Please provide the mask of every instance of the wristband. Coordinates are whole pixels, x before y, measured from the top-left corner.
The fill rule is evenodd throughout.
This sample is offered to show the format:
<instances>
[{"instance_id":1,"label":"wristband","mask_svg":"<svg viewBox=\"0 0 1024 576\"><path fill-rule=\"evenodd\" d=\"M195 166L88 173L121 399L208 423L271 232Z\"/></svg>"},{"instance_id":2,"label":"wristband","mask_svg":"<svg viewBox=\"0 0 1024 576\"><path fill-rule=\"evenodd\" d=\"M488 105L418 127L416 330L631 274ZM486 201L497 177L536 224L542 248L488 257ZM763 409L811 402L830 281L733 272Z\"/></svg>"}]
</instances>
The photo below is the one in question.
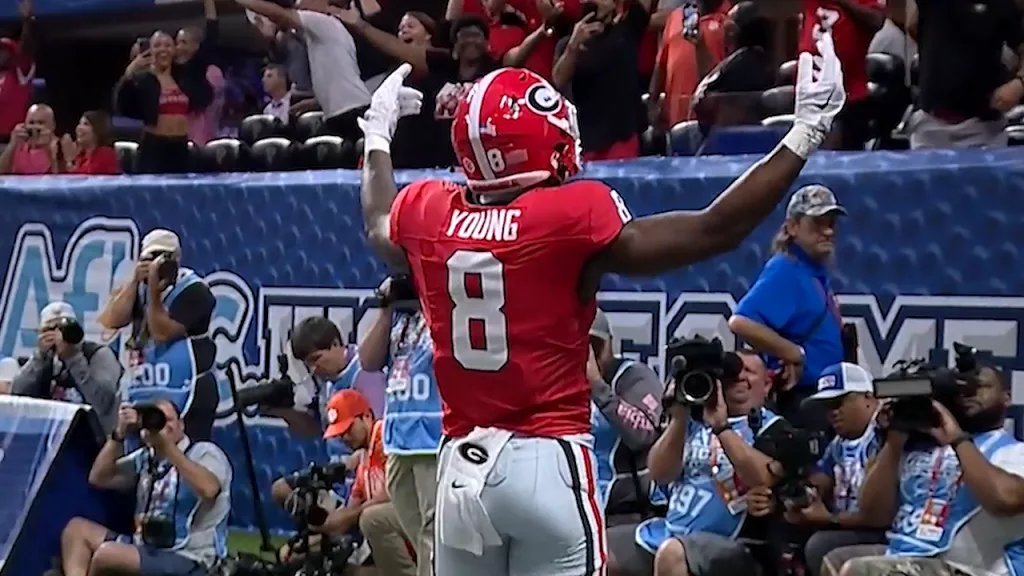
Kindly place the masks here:
<instances>
[{"instance_id":1,"label":"wristband","mask_svg":"<svg viewBox=\"0 0 1024 576\"><path fill-rule=\"evenodd\" d=\"M955 450L961 443L971 441L971 436L966 433L961 433L950 443L950 447Z\"/></svg>"},{"instance_id":2,"label":"wristband","mask_svg":"<svg viewBox=\"0 0 1024 576\"><path fill-rule=\"evenodd\" d=\"M801 158L805 160L820 146L824 139L824 135L818 130L798 120L793 125L789 132L783 137L781 144Z\"/></svg>"},{"instance_id":3,"label":"wristband","mask_svg":"<svg viewBox=\"0 0 1024 576\"><path fill-rule=\"evenodd\" d=\"M366 134L364 137L364 157L368 157L369 153L373 151L380 151L390 155L390 141L381 135L375 134Z\"/></svg>"},{"instance_id":4,"label":"wristband","mask_svg":"<svg viewBox=\"0 0 1024 576\"><path fill-rule=\"evenodd\" d=\"M116 430L113 430L108 438L112 441L116 443L122 443L126 440L123 436L119 436Z\"/></svg>"},{"instance_id":5,"label":"wristband","mask_svg":"<svg viewBox=\"0 0 1024 576\"><path fill-rule=\"evenodd\" d=\"M712 433L716 436L717 436L726 431L731 430L731 427L727 424L725 425L724 425L712 428Z\"/></svg>"}]
</instances>

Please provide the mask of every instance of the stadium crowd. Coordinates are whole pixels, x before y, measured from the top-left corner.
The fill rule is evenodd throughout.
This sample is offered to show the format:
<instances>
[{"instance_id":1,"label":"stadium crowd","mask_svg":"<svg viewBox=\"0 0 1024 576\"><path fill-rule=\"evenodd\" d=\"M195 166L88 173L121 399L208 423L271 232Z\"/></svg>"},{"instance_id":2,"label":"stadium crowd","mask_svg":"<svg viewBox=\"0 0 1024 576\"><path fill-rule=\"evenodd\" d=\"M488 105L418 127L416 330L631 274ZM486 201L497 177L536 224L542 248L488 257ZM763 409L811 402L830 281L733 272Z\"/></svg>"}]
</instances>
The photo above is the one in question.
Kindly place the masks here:
<instances>
[{"instance_id":1,"label":"stadium crowd","mask_svg":"<svg viewBox=\"0 0 1024 576\"><path fill-rule=\"evenodd\" d=\"M449 0L446 6L410 8L399 3L265 0L204 1L205 25L140 37L127 51L128 62L102 110L59 110L58 116L75 116L74 129L59 135L54 110L39 91L33 44L45 26L34 19L31 0L21 0L21 36L0 42L0 136L12 142L0 157L0 174L79 174L268 171L357 166L362 150L355 123L384 74L402 60L414 66L410 84L426 93L426 104L418 115L402 119L394 144L396 167L451 167L455 159L447 137L455 104L471 83L499 66L521 66L541 74L576 103L586 160L617 159L654 155L727 154L768 151L792 123L796 50L809 49L824 30L833 31L850 98L826 147L845 150L1001 146L1021 142L1024 82L1019 79L1021 12L1014 0L986 1L982 10L928 0L883 2L864 0L806 1L649 0ZM219 12L237 13L241 8L265 45L251 47L253 55L265 50L259 86L244 88L254 97L230 103Z\"/></svg>"}]
</instances>

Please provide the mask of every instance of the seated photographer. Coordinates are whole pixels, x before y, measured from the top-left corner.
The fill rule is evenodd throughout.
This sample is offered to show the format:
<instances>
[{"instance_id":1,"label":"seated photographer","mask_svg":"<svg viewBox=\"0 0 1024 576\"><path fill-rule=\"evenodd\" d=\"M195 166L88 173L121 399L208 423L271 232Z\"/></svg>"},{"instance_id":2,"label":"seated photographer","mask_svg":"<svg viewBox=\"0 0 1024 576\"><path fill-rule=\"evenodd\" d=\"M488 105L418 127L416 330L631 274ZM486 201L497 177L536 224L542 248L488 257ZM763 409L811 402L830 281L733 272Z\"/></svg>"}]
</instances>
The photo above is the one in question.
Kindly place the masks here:
<instances>
[{"instance_id":1,"label":"seated photographer","mask_svg":"<svg viewBox=\"0 0 1024 576\"><path fill-rule=\"evenodd\" d=\"M758 570L757 563L745 546L736 540L746 520L746 493L750 487L770 484L773 477L769 470L772 459L753 448L756 435L751 425L751 419L760 421L759 435L778 425L779 417L763 407L768 384L765 366L759 357L747 350L733 354L726 353L722 381L713 385L705 405L696 404L687 384L701 378L692 368L673 375L674 381L666 389L670 423L648 453L649 470L653 481L670 486L667 518L654 518L641 523L635 533L635 542L647 555L632 554L628 568L619 562L632 553L620 545L609 530L609 547L621 573L650 574L652 568L656 576L738 574L751 574ZM682 353L688 366L697 367L699 354ZM702 347L713 343L701 342Z\"/></svg>"},{"instance_id":2,"label":"seated photographer","mask_svg":"<svg viewBox=\"0 0 1024 576\"><path fill-rule=\"evenodd\" d=\"M356 472L356 481L346 506L332 510L320 526L310 526L311 531L324 535L342 535L350 532L357 526L369 544L372 555L373 564L382 576L416 576L416 562L411 553L412 547L406 538L398 519L398 515L387 493L385 475L386 459L383 446L383 421L376 420L368 401L359 391L348 389L334 394L328 404L330 423L324 434L324 439L339 439L355 451L364 451ZM281 559L287 561L292 552L286 548L281 551Z\"/></svg>"},{"instance_id":3,"label":"seated photographer","mask_svg":"<svg viewBox=\"0 0 1024 576\"><path fill-rule=\"evenodd\" d=\"M10 394L57 400L89 405L96 413L104 433L109 434L115 426L120 399L119 384L123 369L116 355L108 346L87 340L73 308L65 302L51 302L41 311L38 344L32 355L11 380Z\"/></svg>"},{"instance_id":4,"label":"seated photographer","mask_svg":"<svg viewBox=\"0 0 1024 576\"><path fill-rule=\"evenodd\" d=\"M311 438L321 437L329 425L329 413L327 402L332 395L339 391L353 388L361 371L356 348L346 344L336 325L326 317L314 316L303 319L294 329L290 341L293 356L305 364L311 376L306 386L299 385L293 386L293 395L288 403L292 406L261 406L260 413L284 419L290 431ZM275 480L272 486L272 498L283 507L294 492L296 477L302 473L298 472ZM338 462L350 454L350 450L338 440L332 438L326 442L328 456L331 462Z\"/></svg>"},{"instance_id":5,"label":"seated photographer","mask_svg":"<svg viewBox=\"0 0 1024 576\"><path fill-rule=\"evenodd\" d=\"M419 575L430 576L434 534L434 524L437 481L437 452L440 444L442 407L433 369L433 344L426 320L420 309L415 289L409 275L396 275L386 279L377 290L382 306L378 319L359 346L360 362L365 369L374 371L387 369L387 392L383 428L383 445L387 460L387 488L404 530L415 544Z\"/></svg>"},{"instance_id":6,"label":"seated photographer","mask_svg":"<svg viewBox=\"0 0 1024 576\"><path fill-rule=\"evenodd\" d=\"M92 521L79 517L73 518L64 529L61 538L61 564L64 576L89 576L111 573L145 576L206 576L227 554L227 523L230 506L232 467L224 452L212 442L192 441L186 434L174 403L169 400L156 400L152 403L135 406L121 405L117 425L95 460L89 475L89 483L103 489L135 491L135 531L134 535L119 535ZM125 435L140 435L143 447L124 455Z\"/></svg>"},{"instance_id":7,"label":"seated photographer","mask_svg":"<svg viewBox=\"0 0 1024 576\"><path fill-rule=\"evenodd\" d=\"M859 499L859 512L863 525L889 526L888 546L856 546L838 549L825 556L824 571L845 576L878 576L898 573L931 576L1024 574L1024 447L1003 429L1010 398L1010 381L1000 369L990 366L956 373L960 382L950 395L934 392L943 402L923 396L903 398L885 405L878 415L878 426L887 430L885 442L864 480ZM880 395L882 379L874 382L876 395ZM930 376L914 375L917 381Z\"/></svg>"},{"instance_id":8,"label":"seated photographer","mask_svg":"<svg viewBox=\"0 0 1024 576\"><path fill-rule=\"evenodd\" d=\"M874 423L880 403L872 396L872 376L856 364L840 363L825 369L819 378L818 392L804 401L805 409L824 409L836 436L825 449L815 471L808 478L813 489L811 496L811 505L803 509L786 511L785 517L788 522L815 530L804 547L805 564L808 574L815 576L821 573L823 560L826 554L840 547L864 544L882 544L886 542L884 531L863 523L857 512L859 492L867 470L879 451L883 440ZM766 515L774 509L773 499L760 500L751 493L750 512L756 516Z\"/></svg>"},{"instance_id":9,"label":"seated photographer","mask_svg":"<svg viewBox=\"0 0 1024 576\"><path fill-rule=\"evenodd\" d=\"M182 415L187 433L195 440L208 440L211 435L215 411L220 399L212 370L216 354L215 346L208 333L216 300L206 281L188 268L181 267L181 244L177 235L169 230L155 229L146 235L142 242L140 259L129 282L116 291L99 317L99 323L109 330L118 330L131 325L131 337L125 344L131 353L128 367L133 378L125 393L125 402L144 402L156 398L171 399Z\"/></svg>"},{"instance_id":10,"label":"seated photographer","mask_svg":"<svg viewBox=\"0 0 1024 576\"><path fill-rule=\"evenodd\" d=\"M586 370L591 384L591 421L597 467L597 481L606 516L606 526L626 524L633 528L642 520L661 512L667 504L666 496L650 479L646 461L647 452L658 436L663 408L660 399L665 389L657 375L644 363L613 356L613 336L607 316L598 309L589 333L593 353ZM627 545L632 545L632 529L626 536Z\"/></svg>"}]
</instances>

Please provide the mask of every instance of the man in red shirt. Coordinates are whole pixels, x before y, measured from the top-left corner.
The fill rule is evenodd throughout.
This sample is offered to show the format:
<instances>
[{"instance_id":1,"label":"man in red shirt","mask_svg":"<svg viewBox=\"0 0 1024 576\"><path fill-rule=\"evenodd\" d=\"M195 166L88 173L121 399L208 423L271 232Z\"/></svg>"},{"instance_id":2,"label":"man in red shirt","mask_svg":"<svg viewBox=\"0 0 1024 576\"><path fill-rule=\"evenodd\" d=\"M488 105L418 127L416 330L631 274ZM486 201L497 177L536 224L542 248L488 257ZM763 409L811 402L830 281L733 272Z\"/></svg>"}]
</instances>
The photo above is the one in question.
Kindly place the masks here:
<instances>
[{"instance_id":1,"label":"man in red shirt","mask_svg":"<svg viewBox=\"0 0 1024 576\"><path fill-rule=\"evenodd\" d=\"M866 60L869 45L876 32L885 24L885 0L803 0L802 23L799 51L813 51L815 43L825 31L832 31L837 54L841 62L848 100L846 106L837 118L837 126L824 147L847 150L863 150L866 142L871 138L869 124L873 111L867 98L868 94Z\"/></svg>"},{"instance_id":2,"label":"man in red shirt","mask_svg":"<svg viewBox=\"0 0 1024 576\"><path fill-rule=\"evenodd\" d=\"M35 75L35 65L32 57L31 28L34 18L31 0L22 0L19 7L22 20L21 40L17 42L9 38L0 38L0 140L7 140L16 125L22 121L31 99L32 89L32 81Z\"/></svg>"},{"instance_id":3,"label":"man in red shirt","mask_svg":"<svg viewBox=\"0 0 1024 576\"><path fill-rule=\"evenodd\" d=\"M390 265L410 271L435 345L435 373L444 404L444 440L439 455L435 574L447 576L534 574L574 576L604 574L607 561L602 507L598 503L590 417L591 386L584 371L589 357L589 332L596 310L595 296L603 273L653 275L731 250L774 210L802 169L808 155L821 143L845 100L838 64L827 33L818 48L824 59L816 79L810 54L801 54L794 127L770 156L754 165L706 209L696 212L677 211L634 219L618 192L600 181L565 180L579 173L581 153L574 106L537 74L523 69L499 69L480 78L457 108L451 133L454 149L468 185L445 181L418 181L398 192L390 160L390 143L399 116L418 113L417 93L401 85L412 66L405 64L382 83L361 123L366 151L361 198L369 243Z\"/></svg>"}]
</instances>

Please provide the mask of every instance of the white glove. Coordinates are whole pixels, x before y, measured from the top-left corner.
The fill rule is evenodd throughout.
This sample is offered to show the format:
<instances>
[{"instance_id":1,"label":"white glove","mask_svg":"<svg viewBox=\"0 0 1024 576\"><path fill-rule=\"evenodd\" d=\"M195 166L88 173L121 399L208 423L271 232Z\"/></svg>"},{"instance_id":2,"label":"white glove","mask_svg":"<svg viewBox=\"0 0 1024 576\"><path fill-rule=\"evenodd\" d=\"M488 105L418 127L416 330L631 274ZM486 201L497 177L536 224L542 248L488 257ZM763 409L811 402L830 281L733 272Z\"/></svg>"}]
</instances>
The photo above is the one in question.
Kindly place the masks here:
<instances>
[{"instance_id":1,"label":"white glove","mask_svg":"<svg viewBox=\"0 0 1024 576\"><path fill-rule=\"evenodd\" d=\"M830 31L822 34L816 44L819 57L803 51L799 56L795 90L794 127L783 140L783 144L799 156L805 159L820 146L831 129L835 118L845 104L846 97L840 60L835 52L832 35Z\"/></svg>"},{"instance_id":2,"label":"white glove","mask_svg":"<svg viewBox=\"0 0 1024 576\"><path fill-rule=\"evenodd\" d=\"M404 80L411 73L412 65L404 63L386 78L372 95L370 107L357 122L364 135L364 151L367 155L372 149L390 153L390 144L400 117L419 114L422 106L423 95L420 91L403 85Z\"/></svg>"}]
</instances>

